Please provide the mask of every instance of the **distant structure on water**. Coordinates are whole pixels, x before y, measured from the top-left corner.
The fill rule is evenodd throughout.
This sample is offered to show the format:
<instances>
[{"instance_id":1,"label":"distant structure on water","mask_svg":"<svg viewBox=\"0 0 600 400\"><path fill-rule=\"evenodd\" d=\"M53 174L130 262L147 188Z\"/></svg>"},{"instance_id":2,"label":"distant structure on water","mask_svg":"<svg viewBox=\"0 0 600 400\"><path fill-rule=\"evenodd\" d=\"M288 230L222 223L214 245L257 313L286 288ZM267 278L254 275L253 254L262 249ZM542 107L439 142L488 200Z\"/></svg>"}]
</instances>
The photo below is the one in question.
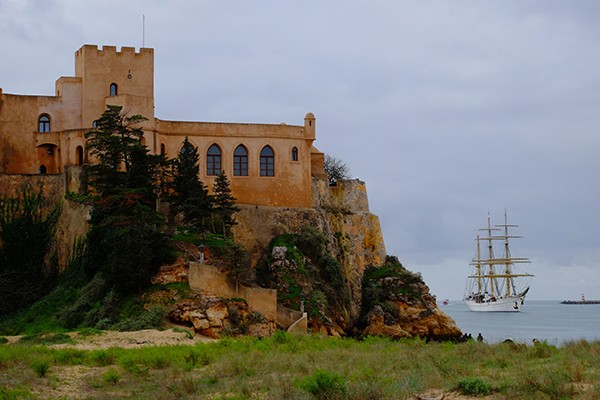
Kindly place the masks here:
<instances>
[{"instance_id":1,"label":"distant structure on water","mask_svg":"<svg viewBox=\"0 0 600 400\"><path fill-rule=\"evenodd\" d=\"M561 302L561 304L577 305L578 304L600 304L600 300L586 300L585 296L582 292L581 298L579 301L575 300L566 300Z\"/></svg>"}]
</instances>

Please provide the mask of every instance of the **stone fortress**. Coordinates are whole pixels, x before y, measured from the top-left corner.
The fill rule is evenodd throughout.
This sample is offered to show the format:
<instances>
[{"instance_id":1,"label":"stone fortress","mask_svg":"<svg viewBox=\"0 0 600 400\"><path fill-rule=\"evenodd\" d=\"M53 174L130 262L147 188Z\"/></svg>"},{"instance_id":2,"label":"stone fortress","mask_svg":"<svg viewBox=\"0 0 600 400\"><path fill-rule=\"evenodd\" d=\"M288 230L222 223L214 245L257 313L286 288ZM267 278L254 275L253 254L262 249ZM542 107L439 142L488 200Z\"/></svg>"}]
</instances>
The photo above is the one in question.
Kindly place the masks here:
<instances>
[{"instance_id":1,"label":"stone fortress","mask_svg":"<svg viewBox=\"0 0 600 400\"><path fill-rule=\"evenodd\" d=\"M76 238L87 233L86 209L63 199L67 192L77 192L80 188L80 177L83 165L95 161L89 158L84 134L91 130L108 105L122 106L127 115L140 114L148 119L142 123L144 134L142 140L152 154L164 153L169 158L176 157L186 136L198 149L200 160L200 179L211 189L216 175L223 169L230 179L232 192L242 210L235 216L239 223L234 228L234 237L253 254L254 260L276 234L298 231L304 225L317 227L334 239L334 234L347 239L344 263L357 286L363 269L369 264L381 264L386 254L378 217L370 213L365 183L358 180L339 181L336 187L329 187L323 165L325 156L313 146L316 136L316 120L312 113L306 113L303 125L226 123L169 121L156 118L154 110L154 50L149 48L122 47L119 52L114 46L85 45L75 52L75 76L58 78L54 96L36 96L4 93L0 87L0 195L13 194L22 186L43 187L44 195L50 205L63 200L63 209L57 240L67 249Z\"/></svg>"},{"instance_id":2,"label":"stone fortress","mask_svg":"<svg viewBox=\"0 0 600 400\"><path fill-rule=\"evenodd\" d=\"M91 129L108 105L122 106L127 115L139 114L149 119L142 124L144 132L143 142L152 154L163 153L170 158L176 157L185 136L199 149L201 180L211 187L215 177L223 170L230 179L232 189L240 204L294 207L310 207L312 203L311 176L323 177L323 154L312 145L315 139L315 116L311 113L306 114L303 125L188 122L160 120L154 114L154 51L150 48L141 48L138 53L134 48L105 46L101 49L94 45L85 45L75 52L75 77L61 77L56 80L55 96L34 96L3 93L0 87L0 174L62 174L71 166L82 165L91 161L88 156L84 134Z\"/></svg>"}]
</instances>

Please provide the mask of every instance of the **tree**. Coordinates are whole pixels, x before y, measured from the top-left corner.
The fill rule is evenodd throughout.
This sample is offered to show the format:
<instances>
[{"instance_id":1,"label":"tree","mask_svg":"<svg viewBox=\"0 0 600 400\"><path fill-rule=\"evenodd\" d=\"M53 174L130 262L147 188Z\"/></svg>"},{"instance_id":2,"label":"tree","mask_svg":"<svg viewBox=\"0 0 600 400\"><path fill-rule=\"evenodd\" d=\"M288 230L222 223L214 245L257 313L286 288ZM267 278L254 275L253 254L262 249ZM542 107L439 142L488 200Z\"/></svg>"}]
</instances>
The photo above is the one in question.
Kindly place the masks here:
<instances>
[{"instance_id":1,"label":"tree","mask_svg":"<svg viewBox=\"0 0 600 400\"><path fill-rule=\"evenodd\" d=\"M157 174L166 163L165 155L150 155L148 149L140 141L143 136L143 132L139 124L147 119L140 115L128 116L122 112L122 107L109 105L98 121L96 128L85 134L91 154L97 158L99 162L86 167L90 184L98 194L104 197L125 188L143 190L148 201L152 201L154 189L159 178Z\"/></svg>"},{"instance_id":2,"label":"tree","mask_svg":"<svg viewBox=\"0 0 600 400\"><path fill-rule=\"evenodd\" d=\"M351 176L349 167L341 160L325 154L324 163L324 168L326 173L328 177L328 181L330 185L336 185L338 180L349 179Z\"/></svg>"},{"instance_id":3,"label":"tree","mask_svg":"<svg viewBox=\"0 0 600 400\"><path fill-rule=\"evenodd\" d=\"M151 279L162 264L172 261L173 256L167 235L161 231L165 220L154 208L147 205L142 194L133 190L125 190L120 193L106 197L95 204L90 222L92 226L88 235L88 244L84 264L88 277L100 272L109 284L122 293L127 293L137 291L150 284Z\"/></svg>"},{"instance_id":4,"label":"tree","mask_svg":"<svg viewBox=\"0 0 600 400\"><path fill-rule=\"evenodd\" d=\"M223 235L227 237L231 227L237 223L233 216L234 213L240 210L235 204L236 198L232 196L229 181L224 171L223 171L216 178L213 189L213 212L219 219L221 223Z\"/></svg>"},{"instance_id":5,"label":"tree","mask_svg":"<svg viewBox=\"0 0 600 400\"><path fill-rule=\"evenodd\" d=\"M204 221L211 213L212 205L211 198L205 185L199 180L199 167L198 162L199 158L197 147L193 146L186 136L178 156L173 162L171 189L170 200L176 208L178 212L182 212L186 223L202 231L205 230Z\"/></svg>"},{"instance_id":6,"label":"tree","mask_svg":"<svg viewBox=\"0 0 600 400\"><path fill-rule=\"evenodd\" d=\"M173 259L170 243L162 230L164 226L164 218L154 208L154 190L160 178L160 170L166 163L165 155L150 155L147 147L139 143L143 133L140 127L133 127L146 119L139 115L128 117L121 112L122 108L117 106L107 106L106 111L98 121L97 128L86 133L91 154L98 158L98 163L88 167L91 186L100 197L94 204L90 222L91 228L88 234L84 267L90 277L98 273L103 274L108 282L119 291L125 293L140 289L150 283L150 279L162 264Z\"/></svg>"},{"instance_id":7,"label":"tree","mask_svg":"<svg viewBox=\"0 0 600 400\"><path fill-rule=\"evenodd\" d=\"M15 197L0 196L0 314L13 311L31 304L51 289L57 271L51 260L56 226L60 212L60 207L56 206L46 214L42 210L42 188L38 193L25 189Z\"/></svg>"}]
</instances>

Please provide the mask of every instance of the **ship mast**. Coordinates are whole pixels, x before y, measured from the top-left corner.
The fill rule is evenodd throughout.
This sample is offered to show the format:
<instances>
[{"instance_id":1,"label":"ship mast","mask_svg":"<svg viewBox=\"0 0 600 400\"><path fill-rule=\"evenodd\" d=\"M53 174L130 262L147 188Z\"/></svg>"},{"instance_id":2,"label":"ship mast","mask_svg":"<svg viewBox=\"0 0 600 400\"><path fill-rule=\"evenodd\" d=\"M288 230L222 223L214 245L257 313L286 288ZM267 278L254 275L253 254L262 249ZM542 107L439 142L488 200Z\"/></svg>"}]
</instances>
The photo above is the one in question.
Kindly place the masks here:
<instances>
[{"instance_id":1,"label":"ship mast","mask_svg":"<svg viewBox=\"0 0 600 400\"><path fill-rule=\"evenodd\" d=\"M496 275L494 270L494 266L493 241L496 238L492 236L492 231L497 229L491 227L491 220L488 212L488 225L487 229L488 235L487 239L488 241L488 258L489 268L490 294L495 297L495 293L498 286L497 282L495 281Z\"/></svg>"},{"instance_id":2,"label":"ship mast","mask_svg":"<svg viewBox=\"0 0 600 400\"><path fill-rule=\"evenodd\" d=\"M478 292L476 292L482 294L482 284L481 263L481 254L480 241L480 237L481 236L477 235L477 257L476 268L476 272L478 287Z\"/></svg>"},{"instance_id":3,"label":"ship mast","mask_svg":"<svg viewBox=\"0 0 600 400\"><path fill-rule=\"evenodd\" d=\"M505 208L504 220L504 224L494 226L504 228L504 236L498 238L504 240L504 259L500 259L503 263L505 267L505 272L503 277L506 281L506 295L510 297L512 288L512 294L518 294L513 279L514 277L533 276L529 274L513 274L511 270L511 265L517 263L531 263L527 258L515 258L511 257L509 247L509 239L518 238L522 238L522 236L510 236L507 229L517 227L519 225L508 224L507 211Z\"/></svg>"}]
</instances>

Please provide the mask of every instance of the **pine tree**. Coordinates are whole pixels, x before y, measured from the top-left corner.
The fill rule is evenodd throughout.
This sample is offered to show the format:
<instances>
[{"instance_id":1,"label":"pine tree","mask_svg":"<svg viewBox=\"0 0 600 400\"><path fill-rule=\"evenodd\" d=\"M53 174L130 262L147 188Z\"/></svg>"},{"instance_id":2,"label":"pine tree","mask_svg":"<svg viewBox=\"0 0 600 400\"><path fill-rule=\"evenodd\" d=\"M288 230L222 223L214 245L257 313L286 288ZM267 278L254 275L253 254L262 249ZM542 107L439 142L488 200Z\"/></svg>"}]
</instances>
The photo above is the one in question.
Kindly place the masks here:
<instances>
[{"instance_id":1,"label":"pine tree","mask_svg":"<svg viewBox=\"0 0 600 400\"><path fill-rule=\"evenodd\" d=\"M90 184L102 198L125 189L140 189L149 203L154 199L153 191L157 180L160 167L166 163L164 155L150 155L147 147L140 143L144 131L137 125L147 119L140 115L128 116L122 113L122 106L107 105L106 110L98 120L95 128L85 134L91 154L97 158L98 162L86 168Z\"/></svg>"},{"instance_id":2,"label":"pine tree","mask_svg":"<svg viewBox=\"0 0 600 400\"><path fill-rule=\"evenodd\" d=\"M122 107L109 105L99 120L95 129L85 134L91 154L98 158L98 163L87 167L90 184L100 199L94 203L90 221L91 228L88 234L84 268L90 277L98 273L102 274L108 282L120 291L126 293L138 290L150 283L151 278L162 264L172 259L170 242L162 231L164 219L155 208L155 189L159 180L161 168L167 163L164 155L150 155L148 149L140 142L143 132L137 124L147 119L139 115L129 117L122 113Z\"/></svg>"},{"instance_id":3,"label":"pine tree","mask_svg":"<svg viewBox=\"0 0 600 400\"><path fill-rule=\"evenodd\" d=\"M223 235L227 238L231 227L237 223L233 216L234 213L240 210L235 204L236 198L232 195L229 181L224 171L222 171L217 177L213 189L213 212L219 219L221 223Z\"/></svg>"},{"instance_id":4,"label":"pine tree","mask_svg":"<svg viewBox=\"0 0 600 400\"><path fill-rule=\"evenodd\" d=\"M186 223L201 231L205 230L204 221L210 215L212 206L211 198L208 193L208 188L199 180L199 158L197 147L193 146L186 136L178 156L173 162L173 177L171 185L171 192L170 199L172 203L176 208L178 212L182 212Z\"/></svg>"}]
</instances>

